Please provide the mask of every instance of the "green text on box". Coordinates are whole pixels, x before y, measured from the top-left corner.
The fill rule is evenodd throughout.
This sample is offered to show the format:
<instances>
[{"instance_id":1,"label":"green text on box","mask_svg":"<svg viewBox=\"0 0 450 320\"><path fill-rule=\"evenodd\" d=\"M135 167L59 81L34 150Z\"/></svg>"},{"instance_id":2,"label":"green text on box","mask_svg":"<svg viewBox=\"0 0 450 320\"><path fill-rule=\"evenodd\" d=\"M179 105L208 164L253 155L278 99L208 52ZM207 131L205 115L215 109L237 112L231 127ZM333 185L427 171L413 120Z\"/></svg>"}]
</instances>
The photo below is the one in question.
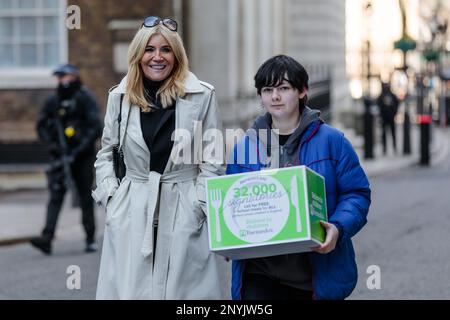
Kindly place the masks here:
<instances>
[{"instance_id":1,"label":"green text on box","mask_svg":"<svg viewBox=\"0 0 450 320\"><path fill-rule=\"evenodd\" d=\"M326 195L324 178L305 166L293 167L252 172L212 178L207 179L207 207L210 250L233 259L252 258L307 251L323 242L325 238L325 232L319 220L327 221Z\"/></svg>"}]
</instances>

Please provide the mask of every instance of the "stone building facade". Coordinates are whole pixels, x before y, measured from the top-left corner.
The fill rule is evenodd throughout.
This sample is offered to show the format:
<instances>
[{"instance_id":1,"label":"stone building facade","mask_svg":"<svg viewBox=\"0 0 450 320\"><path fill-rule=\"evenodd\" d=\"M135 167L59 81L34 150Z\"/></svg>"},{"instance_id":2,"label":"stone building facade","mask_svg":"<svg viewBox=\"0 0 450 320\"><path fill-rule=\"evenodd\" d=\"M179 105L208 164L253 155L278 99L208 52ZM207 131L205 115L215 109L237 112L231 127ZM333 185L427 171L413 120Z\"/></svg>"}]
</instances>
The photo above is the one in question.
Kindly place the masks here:
<instances>
[{"instance_id":1,"label":"stone building facade","mask_svg":"<svg viewBox=\"0 0 450 320\"><path fill-rule=\"evenodd\" d=\"M324 93L329 95L329 105L326 111L328 118L349 102L348 84L346 80L345 41L345 1L325 0L318 1L308 0L190 0L190 29L191 65L200 77L222 89L218 93L224 120L230 126L247 127L251 119L262 110L255 93L253 78L259 65L271 56L282 53L290 55L297 59L306 67L311 77L311 81L319 84L310 89L310 96L315 97ZM330 85L322 85L328 80Z\"/></svg>"}]
</instances>

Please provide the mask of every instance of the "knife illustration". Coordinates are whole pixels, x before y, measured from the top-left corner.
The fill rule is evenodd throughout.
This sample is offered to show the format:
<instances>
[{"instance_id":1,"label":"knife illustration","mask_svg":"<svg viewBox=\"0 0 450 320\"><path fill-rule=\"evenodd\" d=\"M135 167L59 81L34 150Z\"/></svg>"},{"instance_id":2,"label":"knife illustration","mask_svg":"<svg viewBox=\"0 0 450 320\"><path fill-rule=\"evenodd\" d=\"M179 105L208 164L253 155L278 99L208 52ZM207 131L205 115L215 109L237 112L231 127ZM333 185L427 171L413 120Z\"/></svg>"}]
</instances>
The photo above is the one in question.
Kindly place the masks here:
<instances>
[{"instance_id":1,"label":"knife illustration","mask_svg":"<svg viewBox=\"0 0 450 320\"><path fill-rule=\"evenodd\" d=\"M291 200L292 205L295 207L296 213L296 229L298 233L302 232L302 228L300 216L298 196L297 177L298 176L294 175L291 180L291 186L290 190Z\"/></svg>"}]
</instances>

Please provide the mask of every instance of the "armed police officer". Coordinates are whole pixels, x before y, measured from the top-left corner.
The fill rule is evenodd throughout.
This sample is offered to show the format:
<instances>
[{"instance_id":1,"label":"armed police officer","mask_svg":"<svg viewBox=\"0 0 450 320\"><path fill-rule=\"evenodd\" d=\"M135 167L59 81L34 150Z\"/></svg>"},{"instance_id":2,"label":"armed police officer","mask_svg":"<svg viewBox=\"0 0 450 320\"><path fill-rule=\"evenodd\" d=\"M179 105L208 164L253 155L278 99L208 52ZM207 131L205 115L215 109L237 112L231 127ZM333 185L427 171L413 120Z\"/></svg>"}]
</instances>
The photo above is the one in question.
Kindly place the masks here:
<instances>
[{"instance_id":1,"label":"armed police officer","mask_svg":"<svg viewBox=\"0 0 450 320\"><path fill-rule=\"evenodd\" d=\"M79 71L73 64L63 64L52 73L57 77L58 85L56 92L49 96L38 117L37 130L40 139L47 144L51 160L50 167L47 172L48 184L50 194L45 225L41 235L32 239L31 244L46 254L51 254L53 241L58 218L66 191L70 190L81 208L82 212L82 222L86 235L86 252L93 252L97 250L95 239L95 222L93 201L91 197L91 192L93 181L93 166L95 159L95 141L101 135L102 125L99 116L99 108L93 96L82 83L79 76Z\"/></svg>"}]
</instances>

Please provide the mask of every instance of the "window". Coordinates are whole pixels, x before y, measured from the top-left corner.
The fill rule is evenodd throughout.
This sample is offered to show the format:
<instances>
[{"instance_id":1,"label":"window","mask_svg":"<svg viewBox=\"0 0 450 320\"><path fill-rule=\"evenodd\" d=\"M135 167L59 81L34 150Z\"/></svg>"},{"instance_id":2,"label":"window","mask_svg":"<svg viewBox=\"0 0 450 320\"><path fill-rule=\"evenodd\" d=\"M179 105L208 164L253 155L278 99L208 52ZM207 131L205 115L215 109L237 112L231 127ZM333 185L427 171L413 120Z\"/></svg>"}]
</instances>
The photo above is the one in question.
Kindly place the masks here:
<instances>
[{"instance_id":1,"label":"window","mask_svg":"<svg viewBox=\"0 0 450 320\"><path fill-rule=\"evenodd\" d=\"M67 59L67 32L65 26L66 9L65 9L66 1L54 0L0 0L0 74L3 78L0 82L0 87L28 87L35 79L36 86L45 87L46 81L42 82L43 78L51 79L51 69ZM19 78L25 78L23 82Z\"/></svg>"},{"instance_id":2,"label":"window","mask_svg":"<svg viewBox=\"0 0 450 320\"><path fill-rule=\"evenodd\" d=\"M111 20L108 25L109 30L112 32L113 46L113 64L115 72L123 75L127 73L128 69L127 58L127 53L129 44L133 38L135 33L137 29L139 29L142 23L142 20L125 20Z\"/></svg>"}]
</instances>

